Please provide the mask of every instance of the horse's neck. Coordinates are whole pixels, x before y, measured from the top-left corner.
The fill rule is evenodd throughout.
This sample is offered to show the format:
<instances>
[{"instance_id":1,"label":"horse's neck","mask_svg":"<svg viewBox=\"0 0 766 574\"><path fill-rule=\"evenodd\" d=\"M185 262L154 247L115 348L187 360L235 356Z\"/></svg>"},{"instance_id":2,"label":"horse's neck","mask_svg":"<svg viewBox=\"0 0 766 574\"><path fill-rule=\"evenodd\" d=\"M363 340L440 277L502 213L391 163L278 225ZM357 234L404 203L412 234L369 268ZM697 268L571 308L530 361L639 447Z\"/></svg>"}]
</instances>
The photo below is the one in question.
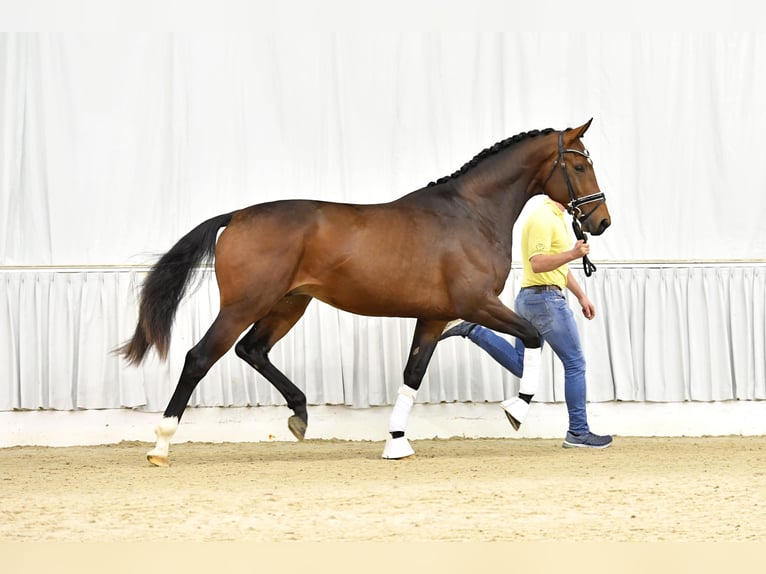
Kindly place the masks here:
<instances>
[{"instance_id":1,"label":"horse's neck","mask_svg":"<svg viewBox=\"0 0 766 574\"><path fill-rule=\"evenodd\" d=\"M461 195L476 206L483 216L495 221L498 228L503 234L512 228L527 202L535 193L539 193L539 186L535 179L540 169L531 166L540 166L548 160L550 153L546 146L535 145L526 150L521 149L509 150L487 160L482 164L458 178L455 184Z\"/></svg>"},{"instance_id":2,"label":"horse's neck","mask_svg":"<svg viewBox=\"0 0 766 574\"><path fill-rule=\"evenodd\" d=\"M465 180L458 185L460 195L470 202L475 212L497 229L500 235L504 236L513 226L530 197L532 187L530 178L520 177L510 182L506 180L498 181L488 178L480 178L472 177Z\"/></svg>"}]
</instances>

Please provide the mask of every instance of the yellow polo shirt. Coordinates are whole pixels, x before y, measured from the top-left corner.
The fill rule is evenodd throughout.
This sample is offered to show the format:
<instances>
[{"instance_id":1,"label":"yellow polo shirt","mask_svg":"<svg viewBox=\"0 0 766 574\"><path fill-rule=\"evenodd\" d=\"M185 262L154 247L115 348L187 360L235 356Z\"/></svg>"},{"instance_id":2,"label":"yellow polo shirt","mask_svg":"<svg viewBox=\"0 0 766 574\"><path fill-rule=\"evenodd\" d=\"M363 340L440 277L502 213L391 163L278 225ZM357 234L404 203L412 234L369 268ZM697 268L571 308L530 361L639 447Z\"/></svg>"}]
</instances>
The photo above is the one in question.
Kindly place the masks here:
<instances>
[{"instance_id":1,"label":"yellow polo shirt","mask_svg":"<svg viewBox=\"0 0 766 574\"><path fill-rule=\"evenodd\" d=\"M531 257L540 254L556 254L570 249L573 243L563 212L550 199L546 197L543 204L534 210L527 219L522 230L521 245L523 268L523 275L521 287L525 287L537 285L558 285L562 290L566 289L568 270L567 263L550 272L538 273L533 272L530 261Z\"/></svg>"}]
</instances>

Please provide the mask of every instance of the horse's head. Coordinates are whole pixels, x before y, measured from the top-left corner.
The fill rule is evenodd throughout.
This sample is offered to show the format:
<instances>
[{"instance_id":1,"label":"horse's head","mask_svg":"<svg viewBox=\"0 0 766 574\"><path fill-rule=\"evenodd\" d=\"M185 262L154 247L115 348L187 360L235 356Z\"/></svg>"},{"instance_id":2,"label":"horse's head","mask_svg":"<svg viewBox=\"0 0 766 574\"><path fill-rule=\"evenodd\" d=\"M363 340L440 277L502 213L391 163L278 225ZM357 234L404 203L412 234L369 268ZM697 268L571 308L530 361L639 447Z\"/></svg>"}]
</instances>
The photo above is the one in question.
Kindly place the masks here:
<instances>
[{"instance_id":1,"label":"horse's head","mask_svg":"<svg viewBox=\"0 0 766 574\"><path fill-rule=\"evenodd\" d=\"M580 127L558 132L556 156L551 168L543 184L543 192L556 201L566 206L568 212L577 219L583 230L594 235L601 235L609 226L611 221L605 198L598 185L590 156L580 140L591 124L592 119Z\"/></svg>"}]
</instances>

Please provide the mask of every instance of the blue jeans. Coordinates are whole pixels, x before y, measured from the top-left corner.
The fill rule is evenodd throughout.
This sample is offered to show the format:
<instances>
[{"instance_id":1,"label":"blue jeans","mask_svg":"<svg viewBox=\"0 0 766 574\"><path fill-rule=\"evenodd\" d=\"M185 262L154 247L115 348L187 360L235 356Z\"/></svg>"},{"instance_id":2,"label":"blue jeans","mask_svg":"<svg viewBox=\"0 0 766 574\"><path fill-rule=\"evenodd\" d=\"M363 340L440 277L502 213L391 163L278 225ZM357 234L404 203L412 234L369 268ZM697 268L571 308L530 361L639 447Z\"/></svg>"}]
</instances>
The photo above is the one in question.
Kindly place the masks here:
<instances>
[{"instance_id":1,"label":"blue jeans","mask_svg":"<svg viewBox=\"0 0 766 574\"><path fill-rule=\"evenodd\" d=\"M515 347L506 339L489 329L480 325L476 324L471 330L467 337L470 340L486 352L497 362L516 377L521 378L523 373L523 364L525 347L521 339L517 338Z\"/></svg>"},{"instance_id":2,"label":"blue jeans","mask_svg":"<svg viewBox=\"0 0 766 574\"><path fill-rule=\"evenodd\" d=\"M558 291L543 291L538 293L528 289L522 289L517 296L515 304L517 313L532 323L540 334L544 342L549 344L556 355L562 362L565 373L565 400L567 405L569 420L569 432L577 434L589 432L586 409L586 392L585 359L574 317L563 293ZM514 347L508 341L487 328L477 325L470 333L468 338L483 349L499 363L517 377L521 377L523 370L523 360L525 347L518 337Z\"/></svg>"}]
</instances>

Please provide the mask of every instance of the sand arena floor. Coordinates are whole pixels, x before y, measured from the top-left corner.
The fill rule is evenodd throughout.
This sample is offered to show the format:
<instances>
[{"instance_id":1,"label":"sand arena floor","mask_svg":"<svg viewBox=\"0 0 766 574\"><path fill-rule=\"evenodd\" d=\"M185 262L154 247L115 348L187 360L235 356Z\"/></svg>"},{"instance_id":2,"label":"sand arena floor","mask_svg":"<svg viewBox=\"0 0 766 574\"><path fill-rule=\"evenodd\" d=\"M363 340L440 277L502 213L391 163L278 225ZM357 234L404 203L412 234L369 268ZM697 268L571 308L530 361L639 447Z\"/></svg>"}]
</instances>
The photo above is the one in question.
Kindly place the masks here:
<instances>
[{"instance_id":1,"label":"sand arena floor","mask_svg":"<svg viewBox=\"0 0 766 574\"><path fill-rule=\"evenodd\" d=\"M762 437L620 438L608 450L590 451L562 449L558 439L461 439L412 441L417 456L401 461L382 460L383 442L312 440L300 442L219 443L184 443L171 445L171 467L159 468L148 465L144 454L153 444L132 441L109 446L49 447L16 447L0 449L0 542L27 541L127 542L154 541L256 541L260 542L435 541L749 541L766 540L766 441L763 436Z\"/></svg>"}]
</instances>

